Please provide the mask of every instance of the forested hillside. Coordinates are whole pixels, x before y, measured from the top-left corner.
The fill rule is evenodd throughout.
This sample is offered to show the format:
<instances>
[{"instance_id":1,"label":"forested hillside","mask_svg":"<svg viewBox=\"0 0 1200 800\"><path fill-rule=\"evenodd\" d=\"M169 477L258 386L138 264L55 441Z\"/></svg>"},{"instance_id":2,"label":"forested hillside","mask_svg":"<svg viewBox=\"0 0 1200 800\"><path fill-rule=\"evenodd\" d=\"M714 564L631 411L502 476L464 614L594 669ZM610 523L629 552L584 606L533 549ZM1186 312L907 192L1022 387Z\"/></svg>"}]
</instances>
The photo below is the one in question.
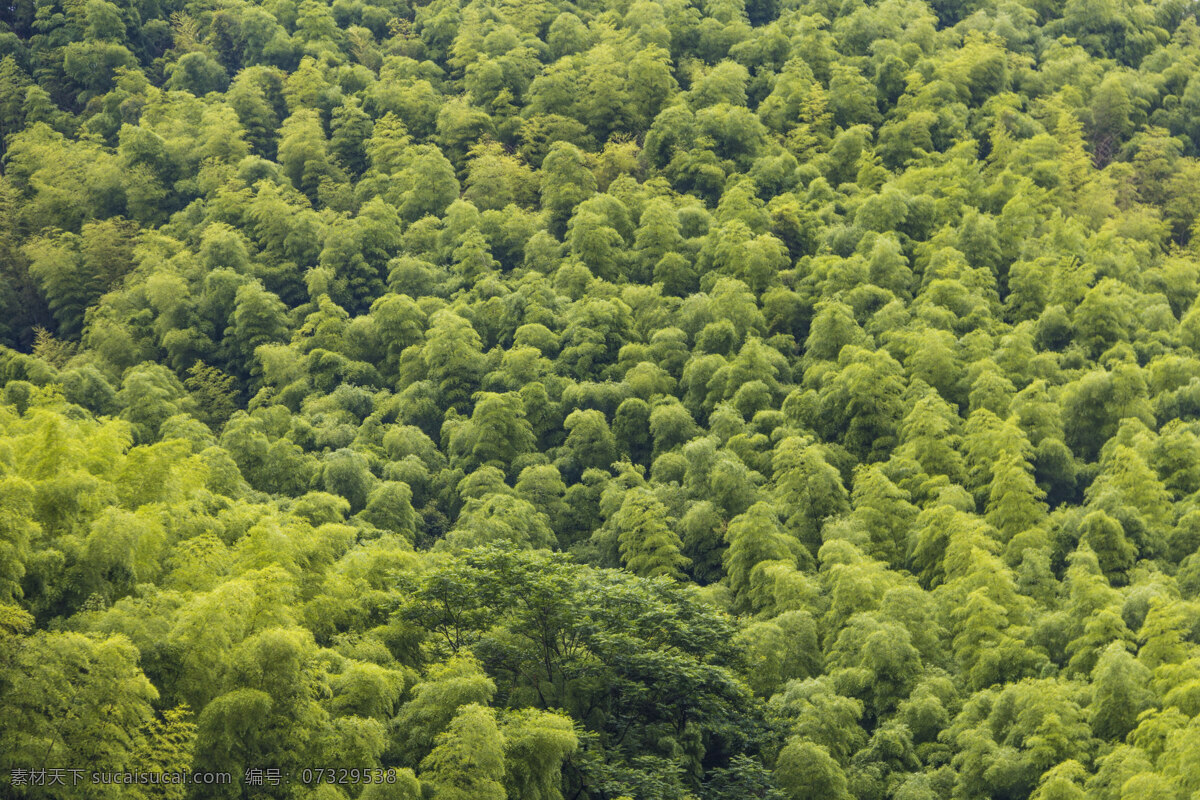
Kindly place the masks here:
<instances>
[{"instance_id":1,"label":"forested hillside","mask_svg":"<svg viewBox=\"0 0 1200 800\"><path fill-rule=\"evenodd\" d=\"M1200 793L1200 22L1190 0L431 0L6 0L0 25L0 795L17 798L388 800L1194 800ZM228 785L120 785L33 777L52 770L229 772Z\"/></svg>"}]
</instances>

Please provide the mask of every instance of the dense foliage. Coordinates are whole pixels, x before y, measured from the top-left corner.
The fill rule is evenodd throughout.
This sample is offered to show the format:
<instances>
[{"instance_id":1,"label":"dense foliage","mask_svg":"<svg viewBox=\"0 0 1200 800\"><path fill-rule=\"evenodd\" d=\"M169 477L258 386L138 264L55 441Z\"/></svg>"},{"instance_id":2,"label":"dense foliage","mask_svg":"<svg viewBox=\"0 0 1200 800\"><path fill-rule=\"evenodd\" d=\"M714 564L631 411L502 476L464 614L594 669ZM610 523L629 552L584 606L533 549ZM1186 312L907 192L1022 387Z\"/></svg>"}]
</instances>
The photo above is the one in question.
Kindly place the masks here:
<instances>
[{"instance_id":1,"label":"dense foliage","mask_svg":"<svg viewBox=\"0 0 1200 800\"><path fill-rule=\"evenodd\" d=\"M0 19L0 778L5 796L36 798L289 798L387 800L848 800L1184 800L1200 794L1200 24L1188 0L431 0L8 0ZM15 786L12 769L230 771L229 786ZM394 768L395 784L303 784L303 768ZM255 787L246 771L270 767L289 779Z\"/></svg>"}]
</instances>

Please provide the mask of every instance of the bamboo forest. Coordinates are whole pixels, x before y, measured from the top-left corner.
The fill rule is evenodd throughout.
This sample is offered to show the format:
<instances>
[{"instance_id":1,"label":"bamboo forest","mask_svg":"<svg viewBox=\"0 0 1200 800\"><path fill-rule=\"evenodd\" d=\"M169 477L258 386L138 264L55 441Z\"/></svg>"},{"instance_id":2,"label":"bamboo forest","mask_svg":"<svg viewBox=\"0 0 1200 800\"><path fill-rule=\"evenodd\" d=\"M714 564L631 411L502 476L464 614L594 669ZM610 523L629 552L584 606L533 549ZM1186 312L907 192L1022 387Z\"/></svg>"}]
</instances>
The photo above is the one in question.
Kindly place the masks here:
<instances>
[{"instance_id":1,"label":"bamboo forest","mask_svg":"<svg viewBox=\"0 0 1200 800\"><path fill-rule=\"evenodd\" d=\"M1197 800L1200 789L1200 3L1183 0L6 0L0 6L0 797L35 800Z\"/></svg>"}]
</instances>

